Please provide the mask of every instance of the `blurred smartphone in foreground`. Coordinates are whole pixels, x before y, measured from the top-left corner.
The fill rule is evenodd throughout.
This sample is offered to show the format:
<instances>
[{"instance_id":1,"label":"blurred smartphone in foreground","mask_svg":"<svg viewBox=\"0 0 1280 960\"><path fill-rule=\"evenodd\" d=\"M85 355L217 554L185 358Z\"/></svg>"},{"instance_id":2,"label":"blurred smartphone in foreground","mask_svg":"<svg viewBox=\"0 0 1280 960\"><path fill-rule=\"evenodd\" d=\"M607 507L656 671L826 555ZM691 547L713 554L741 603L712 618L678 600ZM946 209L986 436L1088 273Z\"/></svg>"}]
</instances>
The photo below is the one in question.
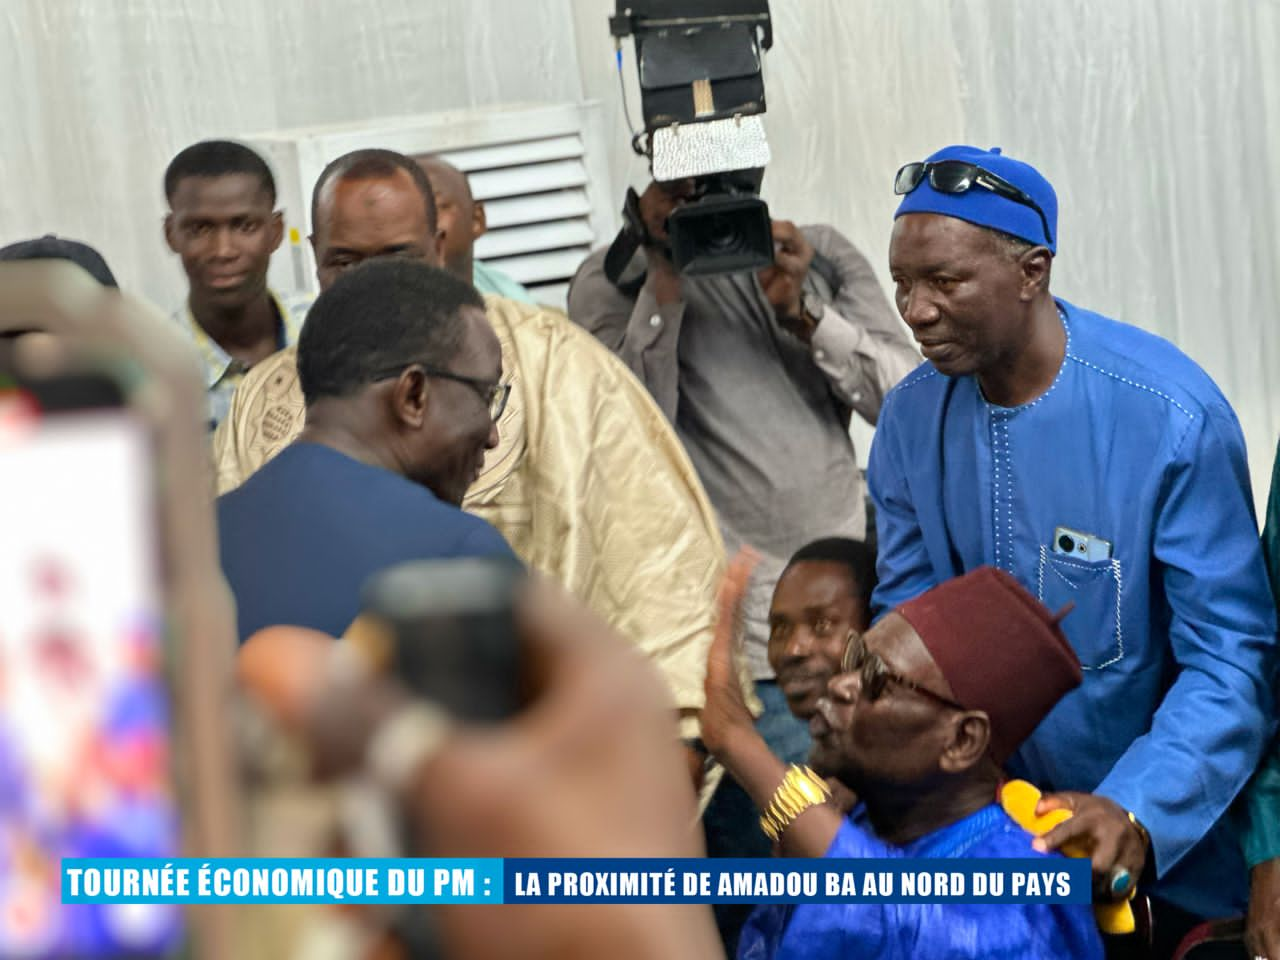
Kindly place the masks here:
<instances>
[{"instance_id":1,"label":"blurred smartphone in foreground","mask_svg":"<svg viewBox=\"0 0 1280 960\"><path fill-rule=\"evenodd\" d=\"M152 455L147 429L125 405L121 388L105 373L79 372L34 379L18 375L7 353L0 353L0 676L0 958L146 958L178 955L185 941L181 908L171 905L62 905L60 863L63 857L175 857L181 853L181 822L171 768L174 729L166 660Z\"/></svg>"}]
</instances>

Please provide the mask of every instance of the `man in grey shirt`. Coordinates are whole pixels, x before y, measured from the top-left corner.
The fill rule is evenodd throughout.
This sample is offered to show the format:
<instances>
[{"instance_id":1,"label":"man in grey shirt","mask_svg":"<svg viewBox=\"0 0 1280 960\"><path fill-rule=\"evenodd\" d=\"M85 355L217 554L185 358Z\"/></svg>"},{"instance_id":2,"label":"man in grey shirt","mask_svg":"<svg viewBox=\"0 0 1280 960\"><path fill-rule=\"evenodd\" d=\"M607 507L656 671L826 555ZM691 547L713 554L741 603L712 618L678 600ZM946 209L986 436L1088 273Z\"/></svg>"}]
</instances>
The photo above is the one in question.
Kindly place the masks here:
<instances>
[{"instance_id":1,"label":"man in grey shirt","mask_svg":"<svg viewBox=\"0 0 1280 960\"><path fill-rule=\"evenodd\" d=\"M665 251L667 215L688 196L693 184L650 184L638 204L648 237L616 285L605 275L605 250L596 251L580 268L569 291L569 316L618 353L642 380L676 428L719 515L728 550L750 543L763 557L747 598L745 652L768 712L793 720L772 685L766 656L768 608L773 586L787 558L804 543L826 536L865 537L865 489L847 427L851 410L874 425L885 393L920 362L908 334L890 306L866 258L831 226L799 227L784 221L774 221L776 265L760 272L689 278L679 276ZM807 736L793 732L785 740L807 752Z\"/></svg>"}]
</instances>

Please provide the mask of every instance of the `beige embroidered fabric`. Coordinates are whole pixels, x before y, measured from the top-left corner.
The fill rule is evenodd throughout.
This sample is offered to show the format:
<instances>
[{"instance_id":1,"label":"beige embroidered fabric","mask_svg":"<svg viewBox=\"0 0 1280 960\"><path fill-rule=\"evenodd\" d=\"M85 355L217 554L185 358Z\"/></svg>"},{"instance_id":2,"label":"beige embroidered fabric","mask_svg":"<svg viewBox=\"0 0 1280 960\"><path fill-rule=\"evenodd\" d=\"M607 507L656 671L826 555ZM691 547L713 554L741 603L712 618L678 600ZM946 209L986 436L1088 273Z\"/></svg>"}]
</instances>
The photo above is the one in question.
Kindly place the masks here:
<instances>
[{"instance_id":1,"label":"beige embroidered fabric","mask_svg":"<svg viewBox=\"0 0 1280 960\"><path fill-rule=\"evenodd\" d=\"M199 355L207 389L211 425L216 426L226 418L235 390L244 377L247 370L243 363L234 359L199 326L186 303L171 314L171 319L194 345ZM314 298L309 295L283 295L268 290L282 324L280 332L282 344L288 346L296 344L304 318Z\"/></svg>"},{"instance_id":2,"label":"beige embroidered fabric","mask_svg":"<svg viewBox=\"0 0 1280 960\"><path fill-rule=\"evenodd\" d=\"M499 426L500 444L487 455L483 471L462 506L494 524L528 565L555 578L638 646L664 673L676 707L686 712L702 708L705 665L715 614L715 594L724 566L724 550L713 511L678 438L648 393L620 360L559 312L488 295L487 314L501 342L504 372L514 386ZM230 414L214 436L219 494L234 488L293 439L303 427L304 406L296 371L295 349L286 349L254 367L235 393ZM681 723L681 736L696 736L696 719L688 716Z\"/></svg>"}]
</instances>

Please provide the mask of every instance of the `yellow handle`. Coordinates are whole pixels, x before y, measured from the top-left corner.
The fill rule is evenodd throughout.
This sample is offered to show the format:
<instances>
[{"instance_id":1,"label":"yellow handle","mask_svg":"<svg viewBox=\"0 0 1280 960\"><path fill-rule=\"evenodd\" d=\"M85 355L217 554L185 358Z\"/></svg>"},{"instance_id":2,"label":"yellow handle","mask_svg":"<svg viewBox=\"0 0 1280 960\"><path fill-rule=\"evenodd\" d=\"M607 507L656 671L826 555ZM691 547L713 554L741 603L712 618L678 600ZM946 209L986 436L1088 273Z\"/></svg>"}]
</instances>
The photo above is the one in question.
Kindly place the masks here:
<instances>
[{"instance_id":1,"label":"yellow handle","mask_svg":"<svg viewBox=\"0 0 1280 960\"><path fill-rule=\"evenodd\" d=\"M1021 780L1013 780L1005 783L1000 792L1001 805L1009 817L1034 836L1042 836L1072 816L1071 811L1060 809L1038 816L1035 811L1042 796L1041 792L1031 784ZM1135 918L1129 902L1136 893L1136 886L1130 890L1129 897L1122 901L1094 904L1095 919L1101 931L1108 934L1131 934L1135 928ZM1077 843L1063 846L1062 853L1075 858L1087 858L1090 852Z\"/></svg>"}]
</instances>

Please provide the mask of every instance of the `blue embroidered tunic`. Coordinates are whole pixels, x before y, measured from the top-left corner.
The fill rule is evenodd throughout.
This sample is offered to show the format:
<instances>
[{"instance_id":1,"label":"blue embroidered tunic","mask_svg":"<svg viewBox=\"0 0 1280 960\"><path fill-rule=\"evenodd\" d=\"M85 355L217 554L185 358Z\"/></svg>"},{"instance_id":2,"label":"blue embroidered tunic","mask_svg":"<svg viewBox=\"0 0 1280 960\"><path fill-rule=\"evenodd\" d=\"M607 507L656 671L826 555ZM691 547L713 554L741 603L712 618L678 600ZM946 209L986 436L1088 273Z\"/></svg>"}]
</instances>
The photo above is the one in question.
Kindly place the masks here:
<instances>
[{"instance_id":1,"label":"blue embroidered tunic","mask_svg":"<svg viewBox=\"0 0 1280 960\"><path fill-rule=\"evenodd\" d=\"M1058 301L1067 336L1066 357L1053 386L1036 401L1011 409L988 404L973 377L946 377L926 363L902 381L886 399L870 459L869 486L877 509L880 583L873 602L880 613L947 579L987 563L1010 572L1052 609L1075 603L1063 626L1084 667L1084 685L1066 696L1015 756L1008 769L1045 790L1096 791L1132 811L1151 832L1158 879L1151 891L1202 917L1239 913L1246 899L1246 875L1237 837L1223 814L1255 768L1273 725L1276 618L1259 546L1242 435L1234 413L1208 375L1169 343L1155 336ZM1101 548L1091 559L1054 552L1059 527L1087 535Z\"/></svg>"}]
</instances>

